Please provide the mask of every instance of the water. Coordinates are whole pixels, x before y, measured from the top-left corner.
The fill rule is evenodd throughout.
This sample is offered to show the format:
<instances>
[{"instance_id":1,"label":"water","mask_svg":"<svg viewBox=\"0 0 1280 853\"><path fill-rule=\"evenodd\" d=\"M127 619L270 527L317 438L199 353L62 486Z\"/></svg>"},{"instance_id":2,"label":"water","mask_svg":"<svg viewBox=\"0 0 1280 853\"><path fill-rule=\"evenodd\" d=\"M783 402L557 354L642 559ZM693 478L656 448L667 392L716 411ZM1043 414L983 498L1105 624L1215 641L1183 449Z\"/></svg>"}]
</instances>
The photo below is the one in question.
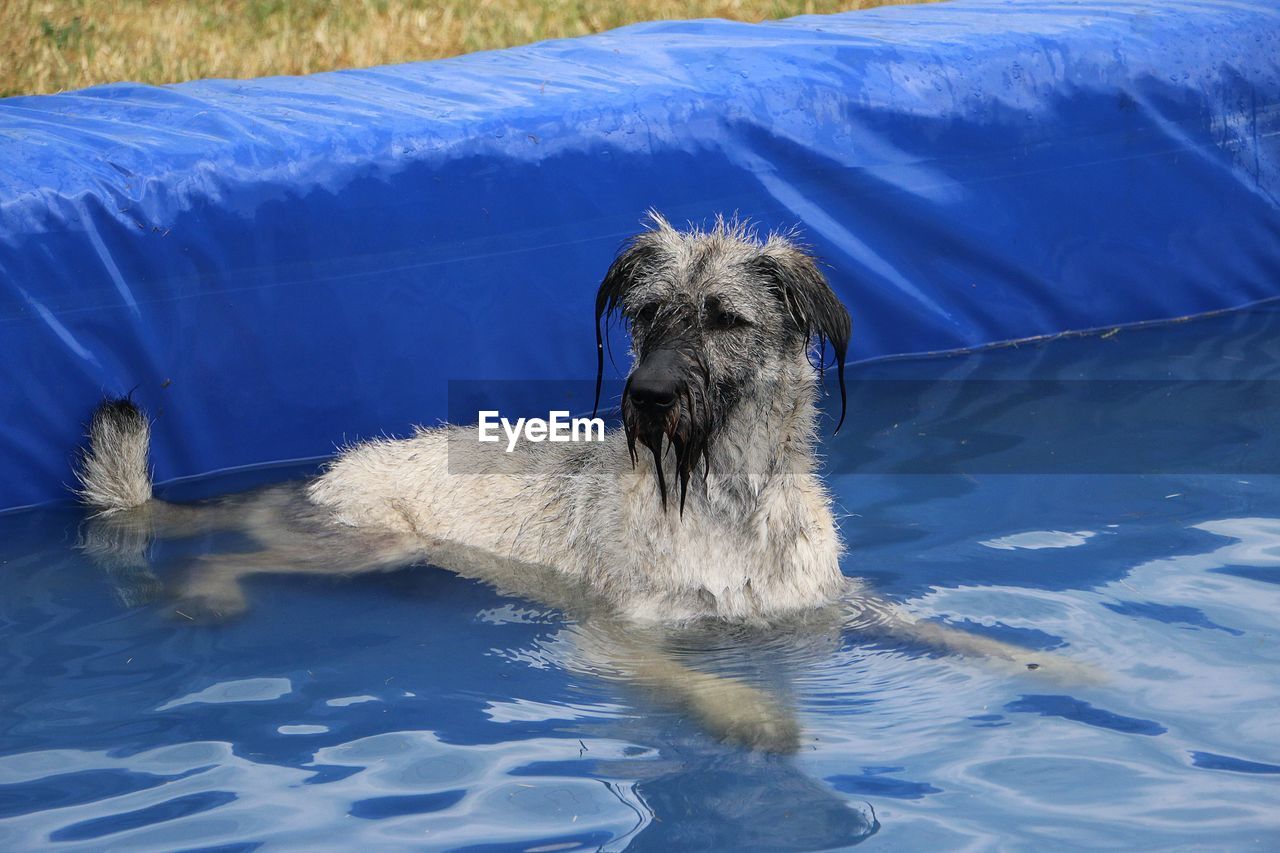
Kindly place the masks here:
<instances>
[{"instance_id":1,"label":"water","mask_svg":"<svg viewBox=\"0 0 1280 853\"><path fill-rule=\"evenodd\" d=\"M711 742L694 723L646 693L598 676L574 643L579 628L550 610L426 568L348 579L263 576L250 582L251 612L229 625L193 625L159 602L126 607L127 586L76 551L79 511L64 509L0 516L0 848L130 849L379 847L429 849L819 849L864 843L870 849L1265 848L1280 846L1280 480L1268 393L1280 374L1280 313L1266 309L1177 325L957 357L866 366L852 372L851 428L824 447L849 552L844 568L918 616L1090 664L1106 676L1097 683L1061 683L873 635L704 634L677 652L700 669L747 677L789 698L805 730L798 756L764 756ZM273 470L187 485L165 496L193 498L306 472ZM155 545L151 559L163 575L192 553L232 545L217 539ZM1074 379L1133 381L1119 387Z\"/></svg>"}]
</instances>

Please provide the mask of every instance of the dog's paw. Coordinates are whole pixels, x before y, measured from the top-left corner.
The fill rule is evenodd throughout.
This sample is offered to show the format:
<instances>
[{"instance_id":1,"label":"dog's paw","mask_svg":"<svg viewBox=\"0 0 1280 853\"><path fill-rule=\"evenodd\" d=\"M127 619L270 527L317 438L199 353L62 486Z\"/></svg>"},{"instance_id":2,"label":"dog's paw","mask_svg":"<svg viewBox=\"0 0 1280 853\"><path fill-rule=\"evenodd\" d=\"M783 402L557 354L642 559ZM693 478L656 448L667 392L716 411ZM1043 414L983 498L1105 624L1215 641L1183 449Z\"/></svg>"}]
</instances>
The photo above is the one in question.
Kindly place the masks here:
<instances>
[{"instance_id":1,"label":"dog's paw","mask_svg":"<svg viewBox=\"0 0 1280 853\"><path fill-rule=\"evenodd\" d=\"M209 625L230 621L243 615L247 608L243 598L200 596L183 596L172 602L167 608L167 615L175 621L186 622Z\"/></svg>"},{"instance_id":2,"label":"dog's paw","mask_svg":"<svg viewBox=\"0 0 1280 853\"><path fill-rule=\"evenodd\" d=\"M693 695L692 709L706 729L721 741L764 752L790 754L798 750L800 743L800 727L794 716L763 691L735 679L718 678L703 684Z\"/></svg>"},{"instance_id":3,"label":"dog's paw","mask_svg":"<svg viewBox=\"0 0 1280 853\"><path fill-rule=\"evenodd\" d=\"M1094 666L1054 654L1036 654L1027 652L1021 658L1007 662L1013 671L1065 685L1091 686L1104 684L1107 680L1106 674Z\"/></svg>"},{"instance_id":4,"label":"dog's paw","mask_svg":"<svg viewBox=\"0 0 1280 853\"><path fill-rule=\"evenodd\" d=\"M180 578L173 590L175 598L168 607L169 615L176 620L209 624L227 621L243 615L247 609L247 602L238 578L230 572L222 571L216 561L203 557L195 559Z\"/></svg>"},{"instance_id":5,"label":"dog's paw","mask_svg":"<svg viewBox=\"0 0 1280 853\"><path fill-rule=\"evenodd\" d=\"M722 742L749 748L757 751L788 755L796 752L800 745L800 727L794 718L787 714L756 708L720 721L720 734Z\"/></svg>"}]
</instances>

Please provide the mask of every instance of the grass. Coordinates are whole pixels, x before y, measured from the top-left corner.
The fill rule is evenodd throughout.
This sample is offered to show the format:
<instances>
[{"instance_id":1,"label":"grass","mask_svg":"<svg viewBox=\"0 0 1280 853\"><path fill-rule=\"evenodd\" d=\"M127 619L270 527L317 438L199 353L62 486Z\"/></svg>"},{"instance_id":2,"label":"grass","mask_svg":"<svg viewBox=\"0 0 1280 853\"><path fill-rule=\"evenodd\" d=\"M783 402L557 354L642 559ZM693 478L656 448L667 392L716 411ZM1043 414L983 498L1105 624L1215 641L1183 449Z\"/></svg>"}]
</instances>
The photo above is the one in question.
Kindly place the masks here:
<instances>
[{"instance_id":1,"label":"grass","mask_svg":"<svg viewBox=\"0 0 1280 853\"><path fill-rule=\"evenodd\" d=\"M551 38L584 35L644 20L715 17L752 21L810 13L825 13L903 2L912 0L691 0L685 3L663 0L393 0L0 0L0 96L61 91L122 79L157 84L204 77L247 77L282 74L303 74L325 70L431 59Z\"/></svg>"}]
</instances>

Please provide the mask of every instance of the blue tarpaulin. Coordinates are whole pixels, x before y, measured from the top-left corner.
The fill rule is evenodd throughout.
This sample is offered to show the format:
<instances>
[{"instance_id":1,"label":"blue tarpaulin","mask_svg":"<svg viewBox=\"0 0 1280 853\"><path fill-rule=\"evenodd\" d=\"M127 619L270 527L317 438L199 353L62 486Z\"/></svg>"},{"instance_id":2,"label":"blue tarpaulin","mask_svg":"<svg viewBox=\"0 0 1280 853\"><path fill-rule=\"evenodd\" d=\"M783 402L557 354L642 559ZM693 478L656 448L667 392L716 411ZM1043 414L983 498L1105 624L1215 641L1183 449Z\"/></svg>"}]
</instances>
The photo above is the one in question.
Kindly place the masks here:
<instances>
[{"instance_id":1,"label":"blue tarpaulin","mask_svg":"<svg viewBox=\"0 0 1280 853\"><path fill-rule=\"evenodd\" d=\"M336 443L443 418L448 379L588 379L594 374L593 291L617 248L651 207L680 222L736 212L769 228L799 225L855 319L850 359L970 347L1036 335L1170 318L1245 305L1280 295L1280 11L1273 2L957 2L752 24L713 20L639 25L604 34L434 62L286 78L200 81L161 88L123 83L64 94L0 100L0 509L65 498L73 450L96 399L130 390L155 418L153 455L158 480L332 452Z\"/></svg>"}]
</instances>

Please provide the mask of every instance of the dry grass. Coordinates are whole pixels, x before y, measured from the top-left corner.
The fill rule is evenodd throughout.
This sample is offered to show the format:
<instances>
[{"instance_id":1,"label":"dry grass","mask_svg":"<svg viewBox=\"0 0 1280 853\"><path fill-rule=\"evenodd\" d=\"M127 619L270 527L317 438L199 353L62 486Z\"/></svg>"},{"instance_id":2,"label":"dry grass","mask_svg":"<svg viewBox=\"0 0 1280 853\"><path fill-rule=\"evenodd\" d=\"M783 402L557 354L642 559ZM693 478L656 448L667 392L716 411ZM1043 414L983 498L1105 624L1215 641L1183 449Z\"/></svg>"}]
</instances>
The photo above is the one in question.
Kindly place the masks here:
<instances>
[{"instance_id":1,"label":"dry grass","mask_svg":"<svg viewBox=\"0 0 1280 853\"><path fill-rule=\"evenodd\" d=\"M202 77L247 77L280 74L301 74L330 69L430 59L554 38L588 34L643 20L718 17L752 21L810 13L833 12L912 0L691 0L683 4L668 0L542 0L185 0L0 0L0 96L65 90L119 80L163 83Z\"/></svg>"}]
</instances>

